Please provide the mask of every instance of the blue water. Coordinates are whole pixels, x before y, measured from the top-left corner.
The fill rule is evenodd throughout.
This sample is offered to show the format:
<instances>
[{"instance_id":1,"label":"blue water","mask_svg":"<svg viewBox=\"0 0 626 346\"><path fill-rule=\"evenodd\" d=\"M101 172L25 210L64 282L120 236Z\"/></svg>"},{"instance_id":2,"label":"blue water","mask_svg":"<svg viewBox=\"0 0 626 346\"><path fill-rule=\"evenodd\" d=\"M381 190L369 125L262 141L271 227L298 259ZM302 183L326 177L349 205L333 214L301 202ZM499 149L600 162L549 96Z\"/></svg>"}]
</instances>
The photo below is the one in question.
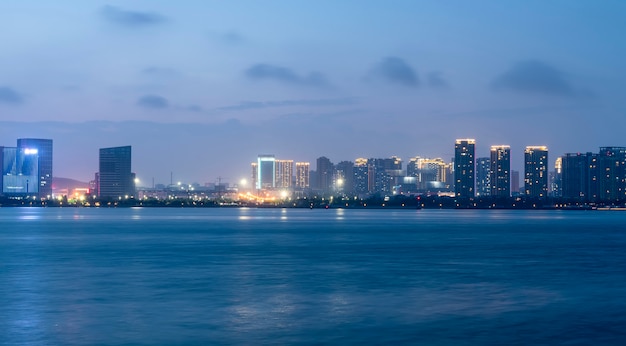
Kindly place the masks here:
<instances>
[{"instance_id":1,"label":"blue water","mask_svg":"<svg viewBox=\"0 0 626 346\"><path fill-rule=\"evenodd\" d=\"M548 345L626 345L626 212L576 211L401 210L201 209L134 209L0 208L0 345L120 345L295 344Z\"/></svg>"}]
</instances>

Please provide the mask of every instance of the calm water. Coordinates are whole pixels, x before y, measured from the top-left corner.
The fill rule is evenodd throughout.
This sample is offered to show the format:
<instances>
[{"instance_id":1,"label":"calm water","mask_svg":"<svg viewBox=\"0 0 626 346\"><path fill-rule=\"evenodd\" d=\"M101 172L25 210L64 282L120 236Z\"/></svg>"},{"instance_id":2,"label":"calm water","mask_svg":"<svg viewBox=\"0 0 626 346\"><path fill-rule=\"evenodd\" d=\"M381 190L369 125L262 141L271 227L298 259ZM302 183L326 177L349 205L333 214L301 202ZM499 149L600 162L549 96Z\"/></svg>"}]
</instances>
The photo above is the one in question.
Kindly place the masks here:
<instances>
[{"instance_id":1,"label":"calm water","mask_svg":"<svg viewBox=\"0 0 626 346\"><path fill-rule=\"evenodd\" d=\"M398 210L144 209L0 208L0 345L237 344L492 344L496 345L561 344L573 345L626 344L626 212Z\"/></svg>"}]
</instances>

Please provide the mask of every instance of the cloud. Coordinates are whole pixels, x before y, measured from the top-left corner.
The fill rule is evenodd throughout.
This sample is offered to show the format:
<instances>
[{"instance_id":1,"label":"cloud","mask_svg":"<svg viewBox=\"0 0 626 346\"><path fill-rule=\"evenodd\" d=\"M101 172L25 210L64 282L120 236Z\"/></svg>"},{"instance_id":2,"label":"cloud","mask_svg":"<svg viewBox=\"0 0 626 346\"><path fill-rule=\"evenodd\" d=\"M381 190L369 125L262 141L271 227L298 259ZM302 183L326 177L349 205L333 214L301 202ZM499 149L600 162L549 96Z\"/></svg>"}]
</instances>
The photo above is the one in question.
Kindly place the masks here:
<instances>
[{"instance_id":1,"label":"cloud","mask_svg":"<svg viewBox=\"0 0 626 346\"><path fill-rule=\"evenodd\" d=\"M137 104L142 107L150 109L165 109L169 107L169 103L167 99L161 96L157 95L144 95L138 99Z\"/></svg>"},{"instance_id":2,"label":"cloud","mask_svg":"<svg viewBox=\"0 0 626 346\"><path fill-rule=\"evenodd\" d=\"M167 21L165 17L159 14L151 12L144 12L124 10L114 6L107 5L102 8L100 12L104 19L112 23L128 27L142 27L156 25L163 23Z\"/></svg>"},{"instance_id":3,"label":"cloud","mask_svg":"<svg viewBox=\"0 0 626 346\"><path fill-rule=\"evenodd\" d=\"M247 69L245 72L246 77L253 80L272 80L286 84L316 87L329 87L330 85L325 76L318 72L312 72L305 76L299 75L289 68L266 64L256 64Z\"/></svg>"},{"instance_id":4,"label":"cloud","mask_svg":"<svg viewBox=\"0 0 626 346\"><path fill-rule=\"evenodd\" d=\"M140 71L142 76L161 78L168 78L175 77L180 75L180 72L175 69L166 67L150 66Z\"/></svg>"},{"instance_id":5,"label":"cloud","mask_svg":"<svg viewBox=\"0 0 626 346\"><path fill-rule=\"evenodd\" d=\"M534 94L539 94L570 97L575 95L576 93L572 85L568 82L564 73L558 69L544 62L533 60L517 62L513 67L495 79L491 85L494 90L505 90L523 93Z\"/></svg>"},{"instance_id":6,"label":"cloud","mask_svg":"<svg viewBox=\"0 0 626 346\"><path fill-rule=\"evenodd\" d=\"M441 72L430 72L427 76L427 78L428 86L434 88L440 88L445 89L449 87L449 85L445 79L442 76Z\"/></svg>"},{"instance_id":7,"label":"cloud","mask_svg":"<svg viewBox=\"0 0 626 346\"><path fill-rule=\"evenodd\" d=\"M244 36L239 33L235 31L228 31L230 32L222 33L220 37L222 42L235 45L236 44L241 44L246 42L246 38Z\"/></svg>"},{"instance_id":8,"label":"cloud","mask_svg":"<svg viewBox=\"0 0 626 346\"><path fill-rule=\"evenodd\" d=\"M419 87L419 80L418 75L412 67L401 58L397 57L387 57L373 67L366 79L374 79L383 81L392 84L408 87Z\"/></svg>"},{"instance_id":9,"label":"cloud","mask_svg":"<svg viewBox=\"0 0 626 346\"><path fill-rule=\"evenodd\" d=\"M356 98L336 98L334 99L322 99L300 100L263 101L244 101L234 105L217 108L217 110L224 111L246 110L257 109L281 107L310 106L308 107L339 106L352 105L356 103Z\"/></svg>"},{"instance_id":10,"label":"cloud","mask_svg":"<svg viewBox=\"0 0 626 346\"><path fill-rule=\"evenodd\" d=\"M0 103L14 104L19 104L23 103L24 99L22 95L15 90L9 87L3 86L4 87L0 87Z\"/></svg>"}]
</instances>

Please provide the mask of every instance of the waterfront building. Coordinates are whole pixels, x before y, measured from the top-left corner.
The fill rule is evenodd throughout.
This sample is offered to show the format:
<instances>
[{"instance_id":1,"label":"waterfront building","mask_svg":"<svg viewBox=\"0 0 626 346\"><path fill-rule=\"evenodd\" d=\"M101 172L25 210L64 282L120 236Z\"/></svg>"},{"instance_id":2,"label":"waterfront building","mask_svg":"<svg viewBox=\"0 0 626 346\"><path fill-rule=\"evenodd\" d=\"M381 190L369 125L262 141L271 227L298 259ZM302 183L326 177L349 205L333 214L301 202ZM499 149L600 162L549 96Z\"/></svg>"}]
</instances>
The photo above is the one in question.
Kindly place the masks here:
<instances>
[{"instance_id":1,"label":"waterfront building","mask_svg":"<svg viewBox=\"0 0 626 346\"><path fill-rule=\"evenodd\" d=\"M334 170L334 166L332 162L326 157L323 156L318 158L316 163L317 165L316 169L318 189L323 193L328 193L332 192L333 186Z\"/></svg>"},{"instance_id":2,"label":"waterfront building","mask_svg":"<svg viewBox=\"0 0 626 346\"><path fill-rule=\"evenodd\" d=\"M510 188L511 184L510 177L510 146L506 145L492 145L490 152L491 156L490 159L491 163L490 174L490 185L491 183L490 195L496 197L510 197L511 193Z\"/></svg>"},{"instance_id":3,"label":"waterfront building","mask_svg":"<svg viewBox=\"0 0 626 346\"><path fill-rule=\"evenodd\" d=\"M22 198L35 197L39 195L39 157L37 149L10 147L0 147L0 162L2 162L2 174L0 177L2 195Z\"/></svg>"},{"instance_id":4,"label":"waterfront building","mask_svg":"<svg viewBox=\"0 0 626 346\"><path fill-rule=\"evenodd\" d=\"M259 182L258 179L258 163L256 162L252 162L251 165L251 175L252 185L253 189L258 189Z\"/></svg>"},{"instance_id":5,"label":"waterfront building","mask_svg":"<svg viewBox=\"0 0 626 346\"><path fill-rule=\"evenodd\" d=\"M558 157L555 161L555 170L554 170L550 180L550 187L551 193L553 197L562 197L562 157Z\"/></svg>"},{"instance_id":6,"label":"waterfront building","mask_svg":"<svg viewBox=\"0 0 626 346\"><path fill-rule=\"evenodd\" d=\"M525 186L525 195L537 198L543 198L547 197L548 191L548 148L545 146L527 146L525 150L525 176L524 180Z\"/></svg>"},{"instance_id":7,"label":"waterfront building","mask_svg":"<svg viewBox=\"0 0 626 346\"><path fill-rule=\"evenodd\" d=\"M23 152L30 152L32 159L32 154L36 151L38 161L37 164L38 168L37 179L29 183L35 184L38 183L37 192L39 199L48 199L52 197L53 164L53 143L52 139L25 138L17 139L17 148Z\"/></svg>"},{"instance_id":8,"label":"waterfront building","mask_svg":"<svg viewBox=\"0 0 626 346\"><path fill-rule=\"evenodd\" d=\"M491 192L491 158L487 157L476 158L476 195L482 197L486 196L490 196Z\"/></svg>"},{"instance_id":9,"label":"waterfront building","mask_svg":"<svg viewBox=\"0 0 626 346\"><path fill-rule=\"evenodd\" d=\"M306 189L310 187L310 162L296 162L296 179L295 184L296 188L302 189Z\"/></svg>"},{"instance_id":10,"label":"waterfront building","mask_svg":"<svg viewBox=\"0 0 626 346\"><path fill-rule=\"evenodd\" d=\"M280 160L276 159L275 162L276 167L275 171L276 175L275 180L277 188L288 188L292 187L293 173L293 160Z\"/></svg>"},{"instance_id":11,"label":"waterfront building","mask_svg":"<svg viewBox=\"0 0 626 346\"><path fill-rule=\"evenodd\" d=\"M475 167L474 157L475 153L475 139L457 139L455 143L454 171L455 179L455 197L468 198L474 197L474 189L475 177L474 173Z\"/></svg>"},{"instance_id":12,"label":"waterfront building","mask_svg":"<svg viewBox=\"0 0 626 346\"><path fill-rule=\"evenodd\" d=\"M354 190L354 163L350 161L342 161L336 164L335 171L335 191L342 192L348 194L352 194Z\"/></svg>"},{"instance_id":13,"label":"waterfront building","mask_svg":"<svg viewBox=\"0 0 626 346\"><path fill-rule=\"evenodd\" d=\"M133 197L135 193L135 188L134 175L131 169L132 154L131 146L124 146L120 147L102 148L99 151L98 194L100 198L113 198L115 199Z\"/></svg>"},{"instance_id":14,"label":"waterfront building","mask_svg":"<svg viewBox=\"0 0 626 346\"><path fill-rule=\"evenodd\" d=\"M515 170L511 170L511 191L512 195L519 195L520 191L520 172Z\"/></svg>"},{"instance_id":15,"label":"waterfront building","mask_svg":"<svg viewBox=\"0 0 626 346\"><path fill-rule=\"evenodd\" d=\"M368 193L368 183L369 179L368 177L369 169L368 160L364 158L356 158L353 169L353 179L354 193L359 194L364 194Z\"/></svg>"},{"instance_id":16,"label":"waterfront building","mask_svg":"<svg viewBox=\"0 0 626 346\"><path fill-rule=\"evenodd\" d=\"M274 155L261 154L257 158L257 169L256 190L268 189L276 188L276 160Z\"/></svg>"},{"instance_id":17,"label":"waterfront building","mask_svg":"<svg viewBox=\"0 0 626 346\"><path fill-rule=\"evenodd\" d=\"M561 158L562 172L562 198L571 199L589 202L597 200L598 196L598 155L594 153L589 152L587 153L567 153Z\"/></svg>"},{"instance_id":18,"label":"waterfront building","mask_svg":"<svg viewBox=\"0 0 626 346\"><path fill-rule=\"evenodd\" d=\"M603 201L622 201L626 199L626 147L601 147L598 156L598 177L599 199Z\"/></svg>"}]
</instances>

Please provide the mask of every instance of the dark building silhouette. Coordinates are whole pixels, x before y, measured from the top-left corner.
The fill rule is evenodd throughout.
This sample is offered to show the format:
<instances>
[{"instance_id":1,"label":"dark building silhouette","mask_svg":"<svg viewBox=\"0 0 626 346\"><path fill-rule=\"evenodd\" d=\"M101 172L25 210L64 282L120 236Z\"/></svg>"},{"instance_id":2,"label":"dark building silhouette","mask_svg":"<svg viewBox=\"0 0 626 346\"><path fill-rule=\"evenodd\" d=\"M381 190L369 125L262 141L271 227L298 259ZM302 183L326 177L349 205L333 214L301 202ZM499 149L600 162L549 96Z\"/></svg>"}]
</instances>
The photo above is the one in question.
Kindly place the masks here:
<instances>
[{"instance_id":1,"label":"dark building silhouette","mask_svg":"<svg viewBox=\"0 0 626 346\"><path fill-rule=\"evenodd\" d=\"M134 174L131 171L131 146L104 148L100 149L99 158L98 189L98 195L102 198L112 198L116 199L134 196L135 192Z\"/></svg>"},{"instance_id":2,"label":"dark building silhouette","mask_svg":"<svg viewBox=\"0 0 626 346\"><path fill-rule=\"evenodd\" d=\"M519 171L511 170L511 191L512 195L518 195L520 192L520 173Z\"/></svg>"},{"instance_id":3,"label":"dark building silhouette","mask_svg":"<svg viewBox=\"0 0 626 346\"><path fill-rule=\"evenodd\" d=\"M317 186L321 193L328 193L332 192L334 172L334 166L330 160L326 157L323 156L318 158L316 162Z\"/></svg>"},{"instance_id":4,"label":"dark building silhouette","mask_svg":"<svg viewBox=\"0 0 626 346\"><path fill-rule=\"evenodd\" d=\"M589 152L584 154L578 153L567 153L561 159L562 168L561 181L561 193L563 198L590 202L598 199L598 155L594 153Z\"/></svg>"},{"instance_id":5,"label":"dark building silhouette","mask_svg":"<svg viewBox=\"0 0 626 346\"><path fill-rule=\"evenodd\" d=\"M474 197L475 173L474 175L475 165L474 159L475 151L475 139L457 139L455 143L455 152L454 165L455 169L454 173L455 177L455 197L468 198Z\"/></svg>"},{"instance_id":6,"label":"dark building silhouette","mask_svg":"<svg viewBox=\"0 0 626 346\"><path fill-rule=\"evenodd\" d=\"M598 156L598 181L599 199L603 201L620 201L626 199L626 147L601 147Z\"/></svg>"},{"instance_id":7,"label":"dark building silhouette","mask_svg":"<svg viewBox=\"0 0 626 346\"><path fill-rule=\"evenodd\" d=\"M548 148L545 146L527 146L525 150L525 189L524 194L530 197L545 198L548 194Z\"/></svg>"},{"instance_id":8,"label":"dark building silhouette","mask_svg":"<svg viewBox=\"0 0 626 346\"><path fill-rule=\"evenodd\" d=\"M491 186L490 191L490 195L496 197L510 197L511 193L510 188L511 184L510 175L510 146L506 145L500 145L498 146L492 146L490 152L491 156L490 161L491 165L490 172L490 182Z\"/></svg>"}]
</instances>

